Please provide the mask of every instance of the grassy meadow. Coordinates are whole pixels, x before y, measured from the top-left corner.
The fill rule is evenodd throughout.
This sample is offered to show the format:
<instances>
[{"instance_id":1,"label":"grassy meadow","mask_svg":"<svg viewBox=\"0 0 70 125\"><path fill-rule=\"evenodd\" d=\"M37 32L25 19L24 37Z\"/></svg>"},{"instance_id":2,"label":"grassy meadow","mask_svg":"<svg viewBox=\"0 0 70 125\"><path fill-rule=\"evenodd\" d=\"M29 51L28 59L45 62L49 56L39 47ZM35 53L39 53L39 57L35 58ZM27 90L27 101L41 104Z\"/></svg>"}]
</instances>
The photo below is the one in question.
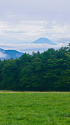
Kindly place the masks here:
<instances>
[{"instance_id":1,"label":"grassy meadow","mask_svg":"<svg viewBox=\"0 0 70 125\"><path fill-rule=\"evenodd\" d=\"M68 92L10 92L4 91L6 92L1 91L0 94L0 125L70 125L70 93Z\"/></svg>"}]
</instances>

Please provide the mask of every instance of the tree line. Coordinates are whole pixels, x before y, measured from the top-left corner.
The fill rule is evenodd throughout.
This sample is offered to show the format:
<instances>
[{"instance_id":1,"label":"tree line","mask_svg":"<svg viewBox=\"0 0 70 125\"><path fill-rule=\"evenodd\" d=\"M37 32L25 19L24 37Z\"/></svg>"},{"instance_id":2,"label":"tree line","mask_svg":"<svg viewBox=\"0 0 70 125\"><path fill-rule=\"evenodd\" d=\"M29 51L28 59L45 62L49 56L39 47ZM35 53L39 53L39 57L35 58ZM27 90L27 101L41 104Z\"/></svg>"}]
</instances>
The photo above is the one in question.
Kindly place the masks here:
<instances>
[{"instance_id":1,"label":"tree line","mask_svg":"<svg viewBox=\"0 0 70 125\"><path fill-rule=\"evenodd\" d=\"M54 50L56 49L51 48L46 51L42 52L44 53L36 52L38 53L33 52L32 55L24 53L19 59L1 60L0 61L0 90L8 90L25 91L70 91L70 43L69 45L65 47L62 47L58 50Z\"/></svg>"}]
</instances>

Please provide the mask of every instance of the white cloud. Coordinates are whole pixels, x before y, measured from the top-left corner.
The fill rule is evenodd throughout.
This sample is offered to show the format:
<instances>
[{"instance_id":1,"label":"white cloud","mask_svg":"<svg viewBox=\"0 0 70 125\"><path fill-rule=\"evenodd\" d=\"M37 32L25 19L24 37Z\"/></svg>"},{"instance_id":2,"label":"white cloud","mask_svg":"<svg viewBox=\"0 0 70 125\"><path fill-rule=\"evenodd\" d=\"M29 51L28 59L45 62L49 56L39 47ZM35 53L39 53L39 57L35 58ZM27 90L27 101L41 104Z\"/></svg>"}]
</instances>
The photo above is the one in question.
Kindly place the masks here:
<instances>
[{"instance_id":1,"label":"white cloud","mask_svg":"<svg viewBox=\"0 0 70 125\"><path fill-rule=\"evenodd\" d=\"M47 37L52 40L54 40L58 38L69 37L70 37L70 25L68 24L62 24L55 21L46 21L40 20L42 21L19 21L19 22L15 24L13 22L13 24L6 22L0 21L0 38L3 38L1 39L8 42L12 42L14 41L17 45L18 41L20 42L24 42L22 43L27 42L31 42L40 37ZM17 44L16 42L17 40ZM11 40L13 41L10 41Z\"/></svg>"},{"instance_id":2,"label":"white cloud","mask_svg":"<svg viewBox=\"0 0 70 125\"><path fill-rule=\"evenodd\" d=\"M1 43L1 45L0 43L1 48L6 49L10 49L19 51L24 53L27 52L25 53L30 53L30 54L34 51L35 52L40 51L41 52L45 51L49 48L52 48L57 49L63 46L66 46L66 43L65 45L61 43L60 43L56 45L42 44L37 44L31 43L33 44L29 43L31 44L18 44L20 45L12 44L7 44L5 45Z\"/></svg>"},{"instance_id":3,"label":"white cloud","mask_svg":"<svg viewBox=\"0 0 70 125\"><path fill-rule=\"evenodd\" d=\"M37 19L53 19L60 20L64 20L64 21L69 19L70 21L69 13L70 15L70 0L64 0L66 1L62 0L17 0L19 1L15 0L4 0L0 1L0 16L3 17L7 16L8 17L11 15L16 15L16 16L21 15L21 16L23 20L26 16L27 19L34 19L32 18ZM20 20L20 16L19 17ZM14 18L13 19L14 21Z\"/></svg>"}]
</instances>

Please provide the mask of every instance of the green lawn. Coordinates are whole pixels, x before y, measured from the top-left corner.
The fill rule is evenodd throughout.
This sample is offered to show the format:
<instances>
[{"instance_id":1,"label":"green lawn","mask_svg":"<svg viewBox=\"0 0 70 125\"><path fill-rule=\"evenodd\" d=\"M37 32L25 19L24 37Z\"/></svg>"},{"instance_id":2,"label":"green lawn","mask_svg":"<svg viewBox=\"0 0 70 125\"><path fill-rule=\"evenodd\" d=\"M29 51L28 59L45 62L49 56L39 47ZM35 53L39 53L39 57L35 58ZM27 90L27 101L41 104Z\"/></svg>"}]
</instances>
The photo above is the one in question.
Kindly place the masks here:
<instances>
[{"instance_id":1,"label":"green lawn","mask_svg":"<svg viewBox=\"0 0 70 125\"><path fill-rule=\"evenodd\" d=\"M70 93L68 92L28 92L16 93L10 92L12 93L8 93L4 92L6 93L0 93L0 125L70 125Z\"/></svg>"}]
</instances>

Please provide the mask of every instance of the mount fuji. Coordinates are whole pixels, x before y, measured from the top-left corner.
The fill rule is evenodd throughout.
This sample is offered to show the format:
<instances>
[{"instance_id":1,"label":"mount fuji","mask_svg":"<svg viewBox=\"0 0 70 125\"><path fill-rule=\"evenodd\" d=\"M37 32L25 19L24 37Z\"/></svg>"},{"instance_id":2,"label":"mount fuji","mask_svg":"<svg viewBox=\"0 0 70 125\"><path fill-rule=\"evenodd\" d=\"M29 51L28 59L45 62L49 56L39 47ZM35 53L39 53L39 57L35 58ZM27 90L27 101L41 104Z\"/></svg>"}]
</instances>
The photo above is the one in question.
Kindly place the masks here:
<instances>
[{"instance_id":1,"label":"mount fuji","mask_svg":"<svg viewBox=\"0 0 70 125\"><path fill-rule=\"evenodd\" d=\"M54 45L58 45L54 42L53 42L47 38L40 38L31 43L40 44L45 44Z\"/></svg>"}]
</instances>

